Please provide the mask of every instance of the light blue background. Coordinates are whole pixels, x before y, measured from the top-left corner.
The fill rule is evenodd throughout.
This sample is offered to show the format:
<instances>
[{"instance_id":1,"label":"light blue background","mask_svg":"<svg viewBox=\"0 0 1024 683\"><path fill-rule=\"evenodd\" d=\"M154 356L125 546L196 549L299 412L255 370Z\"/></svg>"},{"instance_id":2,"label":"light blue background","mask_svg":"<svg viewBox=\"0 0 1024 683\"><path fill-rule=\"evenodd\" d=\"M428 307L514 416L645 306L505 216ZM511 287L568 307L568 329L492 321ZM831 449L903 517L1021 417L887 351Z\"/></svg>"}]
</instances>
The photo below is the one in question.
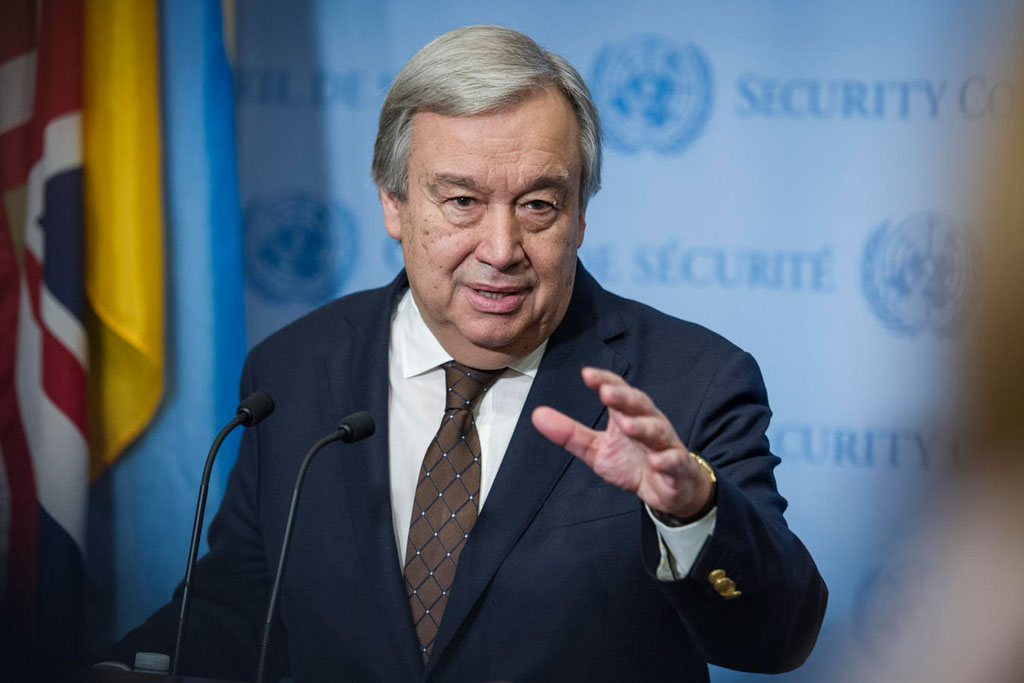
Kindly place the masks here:
<instances>
[{"instance_id":1,"label":"light blue background","mask_svg":"<svg viewBox=\"0 0 1024 683\"><path fill-rule=\"evenodd\" d=\"M237 109L241 196L251 243L257 223L274 233L274 215L296 198L322 211L277 233L300 257L326 259L326 269L296 263L293 274L331 284L336 295L387 283L399 268L399 251L384 233L369 168L378 112L391 77L419 47L448 29L477 22L517 27L570 60L590 82L601 50L652 34L677 46L694 45L708 61L712 96L707 122L690 143L673 152L606 150L603 189L590 204L582 259L607 288L715 329L754 354L762 366L775 414L770 437L783 462L777 471L779 486L790 502L788 521L811 550L832 592L829 610L818 648L806 668L782 678L794 681L826 681L833 654L851 660L867 657L893 623L877 620L888 573L886 563L936 473L953 469L954 443L962 439L947 418L954 412L956 336L931 327L909 336L886 328L861 285L862 268L875 273L881 262L864 260L867 241L883 223L898 227L920 211L935 214L945 230L968 230L974 142L994 116L973 116L989 87L999 80L1015 27L1011 2L640 2L629 6L613 2L410 2L342 3L326 1L310 3L238 3ZM796 80L872 90L877 83L909 84L907 109L891 85L883 117L754 115L740 83ZM788 277L783 287L653 277L651 265L666 257L677 275L687 253L707 272L707 253L723 253L728 258L804 259L800 282ZM249 345L322 301L275 292L258 259L250 259L246 303ZM889 256L911 259L926 247L919 233L909 233L910 246ZM753 675L715 670L716 682L758 679ZM300 239L306 228L326 239L322 246ZM1024 86L1015 85L1016 111L1021 114ZM934 109L925 95L926 86L941 95ZM967 113L960 98L967 83Z\"/></svg>"}]
</instances>

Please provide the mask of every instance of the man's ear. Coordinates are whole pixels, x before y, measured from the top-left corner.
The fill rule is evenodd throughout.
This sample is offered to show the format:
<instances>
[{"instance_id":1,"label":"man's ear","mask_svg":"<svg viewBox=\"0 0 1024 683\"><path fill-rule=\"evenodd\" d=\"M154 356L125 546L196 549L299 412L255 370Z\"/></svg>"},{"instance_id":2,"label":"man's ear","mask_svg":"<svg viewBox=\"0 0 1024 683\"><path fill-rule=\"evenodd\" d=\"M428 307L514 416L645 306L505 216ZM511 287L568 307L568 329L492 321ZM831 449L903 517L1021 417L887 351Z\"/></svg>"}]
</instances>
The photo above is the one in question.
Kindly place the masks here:
<instances>
[{"instance_id":1,"label":"man's ear","mask_svg":"<svg viewBox=\"0 0 1024 683\"><path fill-rule=\"evenodd\" d=\"M402 237L401 224L401 214L400 210L401 200L395 195L385 190L382 186L378 186L379 195L381 203L384 220L385 228L388 235L393 238L400 241Z\"/></svg>"}]
</instances>

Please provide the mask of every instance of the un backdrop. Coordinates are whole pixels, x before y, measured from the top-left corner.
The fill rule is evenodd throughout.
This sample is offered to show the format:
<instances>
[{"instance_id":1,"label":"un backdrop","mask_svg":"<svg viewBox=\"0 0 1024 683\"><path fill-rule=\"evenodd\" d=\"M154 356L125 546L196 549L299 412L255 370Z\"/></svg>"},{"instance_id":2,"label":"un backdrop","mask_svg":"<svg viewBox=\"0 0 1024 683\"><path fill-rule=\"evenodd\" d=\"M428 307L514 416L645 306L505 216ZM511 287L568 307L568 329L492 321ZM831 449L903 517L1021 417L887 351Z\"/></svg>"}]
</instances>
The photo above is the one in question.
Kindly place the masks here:
<instances>
[{"instance_id":1,"label":"un backdrop","mask_svg":"<svg viewBox=\"0 0 1024 683\"><path fill-rule=\"evenodd\" d=\"M951 360L972 272L971 218L964 203L972 140L987 124L1024 111L1024 85L998 75L1012 35L1013 3L878 3L646 2L625 11L615 2L439 3L336 3L325 0L297 7L290 3L246 3L239 5L237 92L241 194L246 220L247 317L250 346L288 321L335 296L388 282L401 266L400 248L384 234L369 166L379 107L392 77L412 53L436 35L462 24L495 23L516 27L572 61L590 83L608 135L603 189L591 204L582 260L606 287L721 332L754 354L763 368L775 414L769 437L783 461L776 474L790 505L788 520L812 551L833 593L818 649L809 664L786 680L819 680L829 652L867 660L901 627L897 616L883 610L895 595L912 604L920 567L904 567L889 558L933 473L969 466L974 445L969 436L948 428ZM716 682L747 680L751 676L715 670Z\"/></svg>"}]
</instances>

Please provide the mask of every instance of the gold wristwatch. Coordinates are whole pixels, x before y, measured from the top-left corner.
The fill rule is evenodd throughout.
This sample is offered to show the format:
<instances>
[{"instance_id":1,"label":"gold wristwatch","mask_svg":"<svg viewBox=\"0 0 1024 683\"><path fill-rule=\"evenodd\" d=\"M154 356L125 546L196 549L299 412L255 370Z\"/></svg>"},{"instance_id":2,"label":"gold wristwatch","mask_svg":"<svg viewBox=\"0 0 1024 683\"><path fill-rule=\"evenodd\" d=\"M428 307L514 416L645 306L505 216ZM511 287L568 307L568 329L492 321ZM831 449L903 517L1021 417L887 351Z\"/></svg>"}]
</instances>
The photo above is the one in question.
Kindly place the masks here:
<instances>
[{"instance_id":1,"label":"gold wristwatch","mask_svg":"<svg viewBox=\"0 0 1024 683\"><path fill-rule=\"evenodd\" d=\"M708 463L699 455L689 450L690 457L694 459L700 467L706 471L711 481L711 491L708 500L703 507L690 518L685 519L666 513L651 508L652 514L660 521L668 526L681 526L695 522L707 515L717 504L717 477L714 471Z\"/></svg>"}]
</instances>

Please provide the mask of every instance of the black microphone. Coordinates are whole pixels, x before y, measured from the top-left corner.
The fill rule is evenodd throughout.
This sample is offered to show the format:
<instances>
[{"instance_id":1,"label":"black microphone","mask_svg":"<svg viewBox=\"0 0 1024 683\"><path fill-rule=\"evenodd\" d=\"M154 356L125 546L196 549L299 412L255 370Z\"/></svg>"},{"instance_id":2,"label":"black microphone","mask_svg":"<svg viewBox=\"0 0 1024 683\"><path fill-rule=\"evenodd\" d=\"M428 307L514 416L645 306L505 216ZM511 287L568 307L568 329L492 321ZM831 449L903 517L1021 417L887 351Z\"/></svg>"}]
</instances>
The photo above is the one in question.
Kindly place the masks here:
<instances>
[{"instance_id":1,"label":"black microphone","mask_svg":"<svg viewBox=\"0 0 1024 683\"><path fill-rule=\"evenodd\" d=\"M269 600L263 632L256 679L256 683L263 683L267 653L273 618L276 608L282 579L285 567L301 489L307 470L314 456L325 446L335 441L351 443L370 436L375 432L375 425L372 417L367 411L359 411L343 418L336 430L316 442L303 459L298 472L286 524L278 566Z\"/></svg>"},{"instance_id":2,"label":"black microphone","mask_svg":"<svg viewBox=\"0 0 1024 683\"><path fill-rule=\"evenodd\" d=\"M190 604L192 578L196 564L210 478L215 457L223 441L232 430L239 425L252 426L262 421L274 411L274 402L269 394L261 390L256 390L241 402L237 408L236 415L217 435L208 453L201 481L187 563L178 628L176 636L174 654L171 665L171 675L177 675L181 652L184 630L188 615Z\"/></svg>"},{"instance_id":3,"label":"black microphone","mask_svg":"<svg viewBox=\"0 0 1024 683\"><path fill-rule=\"evenodd\" d=\"M269 394L261 390L257 390L240 403L236 412L236 416L245 416L241 424L247 427L255 425L273 413L275 406L273 400Z\"/></svg>"}]
</instances>

